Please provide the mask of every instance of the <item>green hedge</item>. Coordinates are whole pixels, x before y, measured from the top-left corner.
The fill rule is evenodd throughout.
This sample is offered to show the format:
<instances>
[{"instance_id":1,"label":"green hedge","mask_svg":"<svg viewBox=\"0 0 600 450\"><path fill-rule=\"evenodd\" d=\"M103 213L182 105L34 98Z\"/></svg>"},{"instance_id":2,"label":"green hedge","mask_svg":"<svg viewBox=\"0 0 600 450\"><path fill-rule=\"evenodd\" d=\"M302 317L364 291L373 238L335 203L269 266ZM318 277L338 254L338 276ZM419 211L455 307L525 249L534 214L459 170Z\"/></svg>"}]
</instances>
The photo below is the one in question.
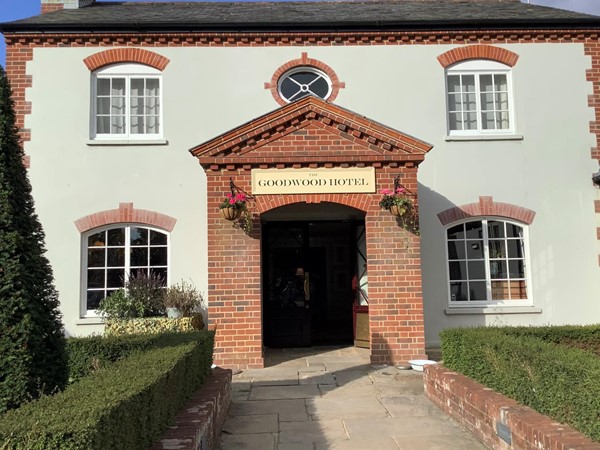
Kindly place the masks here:
<instances>
[{"instance_id":1,"label":"green hedge","mask_svg":"<svg viewBox=\"0 0 600 450\"><path fill-rule=\"evenodd\" d=\"M573 340L581 342L598 342L599 327L543 327L539 328L489 328L447 329L441 333L442 355L445 366L461 373L558 421L572 426L596 441L600 441L600 358L587 351L556 344L565 340Z\"/></svg>"},{"instance_id":2,"label":"green hedge","mask_svg":"<svg viewBox=\"0 0 600 450\"><path fill-rule=\"evenodd\" d=\"M186 400L205 380L209 374L212 362L213 334L207 331L164 335L154 341L146 351L133 354L129 357L90 374L60 393L50 397L46 397L9 412L0 418L0 450L48 450L59 449L64 450L147 449L159 438Z\"/></svg>"},{"instance_id":3,"label":"green hedge","mask_svg":"<svg viewBox=\"0 0 600 450\"><path fill-rule=\"evenodd\" d=\"M104 367L109 364L125 358L136 352L145 350L159 338L158 336L140 335L128 335L130 336L108 337L97 336L78 338L69 338L67 341L67 350L69 369L69 381L74 382L94 371Z\"/></svg>"}]
</instances>

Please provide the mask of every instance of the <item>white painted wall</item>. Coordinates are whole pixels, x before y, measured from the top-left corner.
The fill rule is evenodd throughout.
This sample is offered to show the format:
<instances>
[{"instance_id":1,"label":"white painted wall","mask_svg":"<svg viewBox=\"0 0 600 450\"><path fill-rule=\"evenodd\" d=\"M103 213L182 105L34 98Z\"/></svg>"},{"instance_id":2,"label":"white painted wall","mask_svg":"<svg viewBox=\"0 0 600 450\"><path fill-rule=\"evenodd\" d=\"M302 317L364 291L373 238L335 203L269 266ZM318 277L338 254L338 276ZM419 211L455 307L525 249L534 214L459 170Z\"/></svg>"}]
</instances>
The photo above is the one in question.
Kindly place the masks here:
<instances>
[{"instance_id":1,"label":"white painted wall","mask_svg":"<svg viewBox=\"0 0 600 450\"><path fill-rule=\"evenodd\" d=\"M591 62L579 44L519 44L501 46L520 54L513 76L517 134L524 136L520 141L446 142L445 85L444 70L435 58L453 46L395 46L244 48L152 48L171 60L163 74L165 146L89 146L90 73L81 60L101 49L83 48L42 48L34 50L34 60L28 64L28 73L33 76L33 87L26 93L34 108L25 125L32 130L32 140L26 144L26 152L31 155L31 176L37 210L47 235L48 255L53 266L67 330L70 334L87 334L102 329L80 319L80 237L73 222L82 216L117 207L119 202L133 202L136 208L153 210L178 218L171 236L171 280L190 279L203 290L207 290L205 175L187 149L278 107L269 90L263 88L278 67L308 51L308 56L328 64L345 84L335 103L435 145L419 169L423 273L427 343L436 344L441 329L466 324L541 324L600 322L597 224L592 203L599 195L589 180L598 167L589 156L594 140L587 127L594 113L587 105L587 95L593 92L584 75ZM534 306L543 312L534 314L446 316L444 310L448 307L444 231L435 214L448 208L478 201L479 196L492 195L497 202L512 203L538 212L529 230Z\"/></svg>"}]
</instances>

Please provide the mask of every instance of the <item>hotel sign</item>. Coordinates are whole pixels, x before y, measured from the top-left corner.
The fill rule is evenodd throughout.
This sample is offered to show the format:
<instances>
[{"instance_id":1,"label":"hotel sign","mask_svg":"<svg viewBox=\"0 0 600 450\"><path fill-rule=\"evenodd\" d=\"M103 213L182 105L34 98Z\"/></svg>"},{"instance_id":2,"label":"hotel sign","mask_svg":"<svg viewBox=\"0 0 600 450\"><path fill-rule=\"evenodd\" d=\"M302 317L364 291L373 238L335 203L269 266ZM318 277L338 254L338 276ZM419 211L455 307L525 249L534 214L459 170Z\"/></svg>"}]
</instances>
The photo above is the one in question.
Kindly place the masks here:
<instances>
[{"instance_id":1,"label":"hotel sign","mask_svg":"<svg viewBox=\"0 0 600 450\"><path fill-rule=\"evenodd\" d=\"M332 193L375 193L375 168L369 168L337 168L327 169L323 168L313 169L255 169L251 170L252 182L252 195L275 194L309 194Z\"/></svg>"}]
</instances>

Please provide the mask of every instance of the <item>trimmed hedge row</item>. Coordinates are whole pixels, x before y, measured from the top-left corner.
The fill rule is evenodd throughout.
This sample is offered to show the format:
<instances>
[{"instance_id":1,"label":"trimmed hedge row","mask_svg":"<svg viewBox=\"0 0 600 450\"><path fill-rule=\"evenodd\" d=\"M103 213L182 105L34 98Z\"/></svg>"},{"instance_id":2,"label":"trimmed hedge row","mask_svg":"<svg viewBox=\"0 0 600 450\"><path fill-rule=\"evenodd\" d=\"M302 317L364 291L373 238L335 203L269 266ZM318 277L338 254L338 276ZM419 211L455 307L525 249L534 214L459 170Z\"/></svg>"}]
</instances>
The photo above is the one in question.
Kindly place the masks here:
<instances>
[{"instance_id":1,"label":"trimmed hedge row","mask_svg":"<svg viewBox=\"0 0 600 450\"><path fill-rule=\"evenodd\" d=\"M189 317L172 318L162 317L136 318L123 320L111 319L106 321L104 334L107 336L115 336L133 334L154 334L172 332L184 332L203 329L204 327L202 315L196 314Z\"/></svg>"},{"instance_id":2,"label":"trimmed hedge row","mask_svg":"<svg viewBox=\"0 0 600 450\"><path fill-rule=\"evenodd\" d=\"M69 338L67 341L67 348L69 371L69 380L71 383L78 380L92 372L102 368L109 364L125 358L136 352L142 351L150 347L160 337L147 335L128 335L130 336L110 337L103 337L99 336L76 338Z\"/></svg>"},{"instance_id":3,"label":"trimmed hedge row","mask_svg":"<svg viewBox=\"0 0 600 450\"><path fill-rule=\"evenodd\" d=\"M600 442L600 358L587 351L556 344L566 339L590 342L598 336L598 327L543 327L539 328L486 328L448 329L441 332L442 355L445 366L463 374L560 422L568 424L595 440Z\"/></svg>"},{"instance_id":4,"label":"trimmed hedge row","mask_svg":"<svg viewBox=\"0 0 600 450\"><path fill-rule=\"evenodd\" d=\"M205 380L210 372L214 335L210 331L163 335L154 341L146 351L133 354L129 357L90 374L60 393L25 405L0 417L0 449L5 450L27 449L34 450L103 450L112 448L147 449L159 438L186 400Z\"/></svg>"}]
</instances>

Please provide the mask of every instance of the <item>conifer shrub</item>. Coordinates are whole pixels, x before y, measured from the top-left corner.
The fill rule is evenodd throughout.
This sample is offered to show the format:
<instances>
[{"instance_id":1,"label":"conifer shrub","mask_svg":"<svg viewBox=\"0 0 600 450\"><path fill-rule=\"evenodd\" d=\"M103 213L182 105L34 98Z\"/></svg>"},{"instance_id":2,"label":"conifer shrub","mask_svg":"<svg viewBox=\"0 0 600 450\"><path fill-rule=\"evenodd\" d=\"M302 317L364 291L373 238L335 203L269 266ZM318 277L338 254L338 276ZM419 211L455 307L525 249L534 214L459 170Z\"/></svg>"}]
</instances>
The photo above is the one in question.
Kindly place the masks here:
<instances>
[{"instance_id":1,"label":"conifer shrub","mask_svg":"<svg viewBox=\"0 0 600 450\"><path fill-rule=\"evenodd\" d=\"M59 309L58 295L53 285L53 277L50 265L45 255L44 232L35 212L30 183L23 163L24 153L19 141L10 86L5 72L0 65L0 414L43 394L49 394L65 387L68 375L65 342Z\"/></svg>"}]
</instances>

